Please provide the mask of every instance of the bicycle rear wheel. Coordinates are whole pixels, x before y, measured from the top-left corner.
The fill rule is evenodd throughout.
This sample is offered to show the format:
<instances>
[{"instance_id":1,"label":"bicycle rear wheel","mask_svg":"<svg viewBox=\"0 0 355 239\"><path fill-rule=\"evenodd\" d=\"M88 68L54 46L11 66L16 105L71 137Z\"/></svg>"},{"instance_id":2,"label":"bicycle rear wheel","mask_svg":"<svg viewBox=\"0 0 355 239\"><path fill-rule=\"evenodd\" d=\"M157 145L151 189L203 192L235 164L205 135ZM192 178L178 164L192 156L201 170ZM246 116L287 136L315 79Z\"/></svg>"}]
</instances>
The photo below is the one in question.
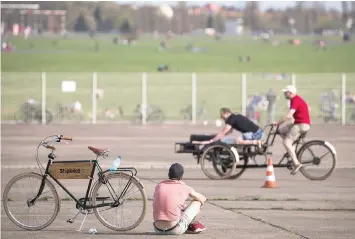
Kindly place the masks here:
<instances>
[{"instance_id":1,"label":"bicycle rear wheel","mask_svg":"<svg viewBox=\"0 0 355 239\"><path fill-rule=\"evenodd\" d=\"M33 205L28 205L28 202L36 197L42 181L42 175L34 173L25 173L17 176L10 180L10 181L5 188L3 195L3 203L5 211L10 220L17 226L23 229L33 231L44 229L54 221L59 211L60 207L59 197L52 183L47 178L42 192L38 199L34 203Z\"/></svg>"},{"instance_id":2,"label":"bicycle rear wheel","mask_svg":"<svg viewBox=\"0 0 355 239\"><path fill-rule=\"evenodd\" d=\"M92 205L98 208L94 208L94 212L99 221L108 228L117 231L128 231L137 227L143 220L145 216L147 207L147 197L143 186L139 180L135 177L121 172L114 172L116 173L105 174L96 184L92 192ZM118 200L118 204L114 206L110 205L104 207L99 204L113 203ZM117 213L121 213L123 215L117 215Z\"/></svg>"},{"instance_id":3,"label":"bicycle rear wheel","mask_svg":"<svg viewBox=\"0 0 355 239\"><path fill-rule=\"evenodd\" d=\"M335 150L333 146L327 142L323 141L316 140L314 141L308 142L301 147L297 155L299 160L304 166L300 170L303 175L307 178L311 180L324 180L328 178L332 173L335 169L336 163L336 154Z\"/></svg>"}]
</instances>

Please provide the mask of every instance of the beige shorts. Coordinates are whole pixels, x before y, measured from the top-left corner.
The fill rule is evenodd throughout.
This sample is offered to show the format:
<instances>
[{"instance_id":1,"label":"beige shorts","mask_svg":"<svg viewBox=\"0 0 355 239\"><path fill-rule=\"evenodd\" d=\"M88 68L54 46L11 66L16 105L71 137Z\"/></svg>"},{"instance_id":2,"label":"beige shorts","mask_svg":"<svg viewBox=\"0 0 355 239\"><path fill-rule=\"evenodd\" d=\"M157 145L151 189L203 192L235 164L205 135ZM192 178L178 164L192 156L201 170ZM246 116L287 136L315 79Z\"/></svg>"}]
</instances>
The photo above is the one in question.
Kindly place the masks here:
<instances>
[{"instance_id":1,"label":"beige shorts","mask_svg":"<svg viewBox=\"0 0 355 239\"><path fill-rule=\"evenodd\" d=\"M294 142L301 134L302 133L306 132L310 129L310 125L308 124L289 124L279 129L280 134L293 140Z\"/></svg>"},{"instance_id":2,"label":"beige shorts","mask_svg":"<svg viewBox=\"0 0 355 239\"><path fill-rule=\"evenodd\" d=\"M176 227L172 230L165 232L157 230L154 226L155 232L156 234L165 235L180 235L185 233L188 228L188 227L193 220L199 212L201 207L201 203L197 201L192 201L185 209L181 216L181 217L178 223L178 226Z\"/></svg>"}]
</instances>

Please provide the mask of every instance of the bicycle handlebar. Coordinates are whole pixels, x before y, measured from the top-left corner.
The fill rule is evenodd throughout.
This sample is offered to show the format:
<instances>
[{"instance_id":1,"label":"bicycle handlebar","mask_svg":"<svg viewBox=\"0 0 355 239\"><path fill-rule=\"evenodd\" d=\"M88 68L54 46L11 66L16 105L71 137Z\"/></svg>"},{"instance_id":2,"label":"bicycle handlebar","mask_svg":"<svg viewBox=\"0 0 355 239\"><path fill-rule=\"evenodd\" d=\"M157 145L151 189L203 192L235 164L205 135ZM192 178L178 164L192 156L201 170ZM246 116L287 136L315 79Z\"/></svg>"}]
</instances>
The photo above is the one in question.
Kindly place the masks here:
<instances>
[{"instance_id":1,"label":"bicycle handlebar","mask_svg":"<svg viewBox=\"0 0 355 239\"><path fill-rule=\"evenodd\" d=\"M55 149L56 151L56 147L54 145L55 143L59 143L63 140L73 141L71 137L66 137L62 135L52 135L54 136L50 136L44 139L40 144L41 145L48 149L50 149L54 151ZM44 141L49 138L52 138L52 140L48 141Z\"/></svg>"},{"instance_id":2,"label":"bicycle handlebar","mask_svg":"<svg viewBox=\"0 0 355 239\"><path fill-rule=\"evenodd\" d=\"M72 138L70 137L66 137L62 136L61 139L64 140L72 141Z\"/></svg>"}]
</instances>

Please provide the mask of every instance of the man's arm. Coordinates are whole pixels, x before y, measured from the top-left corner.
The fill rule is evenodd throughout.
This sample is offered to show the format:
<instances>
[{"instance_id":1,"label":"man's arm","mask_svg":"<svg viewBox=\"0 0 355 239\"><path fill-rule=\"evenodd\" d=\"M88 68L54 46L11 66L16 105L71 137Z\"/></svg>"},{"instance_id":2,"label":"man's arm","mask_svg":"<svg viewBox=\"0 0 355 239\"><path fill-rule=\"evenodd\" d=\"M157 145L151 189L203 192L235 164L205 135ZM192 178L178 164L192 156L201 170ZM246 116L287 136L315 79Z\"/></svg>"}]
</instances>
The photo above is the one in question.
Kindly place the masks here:
<instances>
[{"instance_id":1,"label":"man's arm","mask_svg":"<svg viewBox=\"0 0 355 239\"><path fill-rule=\"evenodd\" d=\"M223 137L230 131L232 130L232 129L231 125L226 124L223 130L215 136L215 137L208 141L204 141L200 143L205 144L206 144L215 142L219 140Z\"/></svg>"},{"instance_id":2,"label":"man's arm","mask_svg":"<svg viewBox=\"0 0 355 239\"><path fill-rule=\"evenodd\" d=\"M201 204L201 206L205 203L207 199L206 198L205 196L193 190L194 191L190 192L189 196L193 199L200 202Z\"/></svg>"},{"instance_id":3,"label":"man's arm","mask_svg":"<svg viewBox=\"0 0 355 239\"><path fill-rule=\"evenodd\" d=\"M227 135L231 134L233 132L233 128L232 128L225 134Z\"/></svg>"},{"instance_id":4,"label":"man's arm","mask_svg":"<svg viewBox=\"0 0 355 239\"><path fill-rule=\"evenodd\" d=\"M278 120L278 125L280 125L286 121L287 121L293 118L293 113L294 115L295 111L294 109L290 109L286 115L279 121Z\"/></svg>"}]
</instances>

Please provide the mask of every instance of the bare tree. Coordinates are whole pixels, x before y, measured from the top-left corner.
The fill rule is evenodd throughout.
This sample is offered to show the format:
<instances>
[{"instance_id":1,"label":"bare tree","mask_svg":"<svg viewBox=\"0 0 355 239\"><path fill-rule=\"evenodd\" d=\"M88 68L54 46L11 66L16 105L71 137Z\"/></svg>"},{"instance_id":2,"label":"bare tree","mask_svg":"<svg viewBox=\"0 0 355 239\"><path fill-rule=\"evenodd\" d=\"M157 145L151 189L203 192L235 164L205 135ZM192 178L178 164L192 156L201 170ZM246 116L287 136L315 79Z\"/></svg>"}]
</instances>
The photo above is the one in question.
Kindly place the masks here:
<instances>
[{"instance_id":1,"label":"bare tree","mask_svg":"<svg viewBox=\"0 0 355 239\"><path fill-rule=\"evenodd\" d=\"M251 2L247 2L244 11L244 23L248 28L249 26L252 31L258 30L262 30L262 28L260 20L258 15L259 13L259 4L257 1L253 1Z\"/></svg>"},{"instance_id":2,"label":"bare tree","mask_svg":"<svg viewBox=\"0 0 355 239\"><path fill-rule=\"evenodd\" d=\"M346 24L346 23L348 19L348 2L346 1L342 1L342 19L344 24Z\"/></svg>"}]
</instances>

